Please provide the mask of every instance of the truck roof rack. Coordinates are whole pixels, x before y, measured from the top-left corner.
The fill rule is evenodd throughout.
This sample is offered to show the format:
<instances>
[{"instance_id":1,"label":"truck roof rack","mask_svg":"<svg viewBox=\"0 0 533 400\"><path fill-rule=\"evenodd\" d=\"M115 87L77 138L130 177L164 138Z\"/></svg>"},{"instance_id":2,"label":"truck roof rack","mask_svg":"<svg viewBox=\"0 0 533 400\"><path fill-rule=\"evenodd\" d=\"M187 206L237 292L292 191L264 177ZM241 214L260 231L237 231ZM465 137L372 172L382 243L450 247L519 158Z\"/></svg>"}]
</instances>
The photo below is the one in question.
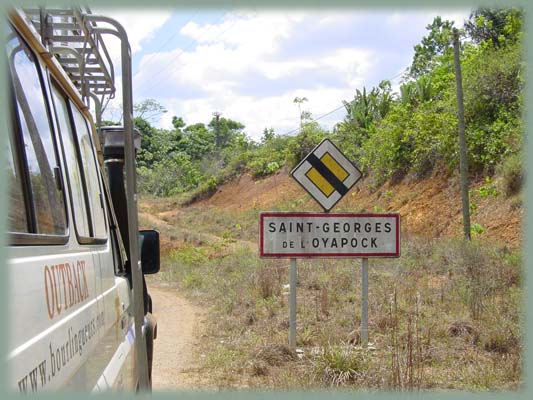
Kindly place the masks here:
<instances>
[{"instance_id":1,"label":"truck roof rack","mask_svg":"<svg viewBox=\"0 0 533 400\"><path fill-rule=\"evenodd\" d=\"M93 99L97 105L97 113L101 113L108 101L114 97L116 91L115 84L114 66L96 22L87 17L92 14L88 7L71 6L63 9L51 8L23 9L26 17L40 35L43 45L53 54L82 96L85 103L89 105L89 98ZM101 119L97 115L97 120Z\"/></svg>"}]
</instances>

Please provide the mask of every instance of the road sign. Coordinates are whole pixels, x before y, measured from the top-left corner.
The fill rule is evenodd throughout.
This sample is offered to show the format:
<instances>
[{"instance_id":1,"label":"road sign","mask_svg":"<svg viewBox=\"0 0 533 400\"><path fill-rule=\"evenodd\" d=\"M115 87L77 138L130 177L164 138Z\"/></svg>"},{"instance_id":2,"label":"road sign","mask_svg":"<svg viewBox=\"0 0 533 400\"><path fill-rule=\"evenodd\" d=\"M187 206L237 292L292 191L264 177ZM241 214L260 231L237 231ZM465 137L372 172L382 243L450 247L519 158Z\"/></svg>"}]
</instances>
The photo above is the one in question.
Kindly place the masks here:
<instances>
[{"instance_id":1,"label":"road sign","mask_svg":"<svg viewBox=\"0 0 533 400\"><path fill-rule=\"evenodd\" d=\"M292 213L266 212L260 214L260 257L295 258L322 257L351 257L355 258L386 257L400 257L400 215L395 213L356 214L352 213Z\"/></svg>"},{"instance_id":2,"label":"road sign","mask_svg":"<svg viewBox=\"0 0 533 400\"><path fill-rule=\"evenodd\" d=\"M356 166L328 139L325 139L306 156L293 170L291 174L296 181L323 207L326 212L330 210L351 188L360 179L362 174Z\"/></svg>"}]
</instances>

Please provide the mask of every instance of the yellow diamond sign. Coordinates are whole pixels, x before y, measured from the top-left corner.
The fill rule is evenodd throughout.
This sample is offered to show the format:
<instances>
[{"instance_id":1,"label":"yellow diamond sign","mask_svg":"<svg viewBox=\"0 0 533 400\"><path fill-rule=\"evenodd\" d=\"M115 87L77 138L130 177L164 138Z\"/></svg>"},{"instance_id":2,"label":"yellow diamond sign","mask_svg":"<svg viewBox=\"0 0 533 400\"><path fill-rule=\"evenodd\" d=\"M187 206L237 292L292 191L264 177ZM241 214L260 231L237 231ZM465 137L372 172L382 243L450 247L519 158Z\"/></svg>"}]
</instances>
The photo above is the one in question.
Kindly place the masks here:
<instances>
[{"instance_id":1,"label":"yellow diamond sign","mask_svg":"<svg viewBox=\"0 0 533 400\"><path fill-rule=\"evenodd\" d=\"M325 139L306 156L293 170L291 174L296 181L327 211L331 210L336 203L350 190L361 177L361 172L329 139Z\"/></svg>"}]
</instances>

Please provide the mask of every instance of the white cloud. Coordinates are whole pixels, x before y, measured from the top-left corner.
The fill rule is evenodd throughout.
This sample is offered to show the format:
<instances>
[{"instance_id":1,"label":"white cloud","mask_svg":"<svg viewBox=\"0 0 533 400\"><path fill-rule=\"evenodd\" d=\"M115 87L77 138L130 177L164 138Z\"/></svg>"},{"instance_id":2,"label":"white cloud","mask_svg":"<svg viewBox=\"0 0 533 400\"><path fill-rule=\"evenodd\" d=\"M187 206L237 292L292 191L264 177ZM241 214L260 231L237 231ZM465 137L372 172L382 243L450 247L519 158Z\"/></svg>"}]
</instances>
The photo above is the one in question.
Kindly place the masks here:
<instances>
[{"instance_id":1,"label":"white cloud","mask_svg":"<svg viewBox=\"0 0 533 400\"><path fill-rule=\"evenodd\" d=\"M351 48L353 49L335 49L330 55L323 59L323 64L333 69L336 69L336 73L342 74L346 79L350 87L357 87L363 85L371 67L379 62L379 55L370 50Z\"/></svg>"},{"instance_id":2,"label":"white cloud","mask_svg":"<svg viewBox=\"0 0 533 400\"><path fill-rule=\"evenodd\" d=\"M192 50L178 48L168 52L146 54L140 62L140 71L135 78L140 89L148 89L155 85L161 85L163 81L170 79L174 82L197 86L210 91L226 89L232 85L226 81L235 79L246 72L257 71L274 79L293 71L298 65L290 62L270 62L265 59L274 52L278 43L289 35L292 25L302 18L295 16L285 16L281 14L262 14L258 16L243 15L238 13L228 13L220 24L208 24L200 25L191 21L181 29L181 33L195 39L198 43L196 48Z\"/></svg>"},{"instance_id":3,"label":"white cloud","mask_svg":"<svg viewBox=\"0 0 533 400\"><path fill-rule=\"evenodd\" d=\"M298 72L302 72L306 70L310 70L319 66L317 61L309 59L300 59L302 60L288 61L259 61L254 67L270 80L276 80L288 75L292 75Z\"/></svg>"},{"instance_id":4,"label":"white cloud","mask_svg":"<svg viewBox=\"0 0 533 400\"><path fill-rule=\"evenodd\" d=\"M298 126L298 110L292 100L297 96L306 96L309 100L303 107L317 116L342 104L340 100L352 97L354 87L364 84L370 70L378 59L377 55L366 49L332 47L321 57L316 57L311 42L309 51L304 55L279 57L277 51L297 28L318 20L305 14L266 13L257 16L227 15L218 25L189 23L180 31L199 42L195 49L176 49L166 52L146 54L141 61L139 71L135 77L136 92L143 97L156 97L155 93L166 92L161 101L169 110L158 123L162 127L170 128L172 115L183 116L187 123L208 122L215 110L246 125L246 132L255 139L259 139L265 127L274 127L278 133L284 133ZM327 83L319 81L307 83L307 87L282 87L279 82L290 83L313 74L334 78L342 82L342 87L328 87ZM279 86L277 93L268 95L261 92L260 81L265 85ZM251 81L249 90L244 93L242 88L247 79ZM189 95L180 98L183 91L190 91Z\"/></svg>"},{"instance_id":5,"label":"white cloud","mask_svg":"<svg viewBox=\"0 0 533 400\"><path fill-rule=\"evenodd\" d=\"M470 10L466 11L464 10L460 10L446 9L448 10L443 10L439 13L437 14L441 16L443 20L449 20L454 22L454 26L458 28L462 28L464 24L465 20L467 20L470 14Z\"/></svg>"},{"instance_id":6,"label":"white cloud","mask_svg":"<svg viewBox=\"0 0 533 400\"><path fill-rule=\"evenodd\" d=\"M180 32L184 35L192 38L201 44L210 43L223 43L227 45L232 45L249 48L254 48L264 52L270 52L275 50L277 42L281 39L289 37L292 29L295 24L300 22L305 18L305 14L298 12L294 12L289 14L277 12L261 12L261 14L235 12L233 13L228 13L221 24L210 24L200 25L194 22L190 22L183 27Z\"/></svg>"},{"instance_id":7,"label":"white cloud","mask_svg":"<svg viewBox=\"0 0 533 400\"><path fill-rule=\"evenodd\" d=\"M172 12L168 10L155 10L157 11L136 9L132 10L122 9L118 10L108 9L92 9L93 14L103 15L113 18L123 26L127 33L132 55L133 56L143 50L143 42L152 39L158 30L171 16ZM120 74L121 64L121 41L113 35L107 34L103 38L115 69L115 74ZM109 27L104 23L98 23L102 27Z\"/></svg>"},{"instance_id":8,"label":"white cloud","mask_svg":"<svg viewBox=\"0 0 533 400\"><path fill-rule=\"evenodd\" d=\"M180 47L156 53L137 52L139 67L134 77L134 98L136 102L148 98L155 98L169 110L156 125L163 128L171 128L172 115L182 116L187 123L208 122L216 110L224 116L244 123L248 134L258 141L265 127L273 127L279 133L285 133L298 127L298 109L292 102L296 96L309 98L303 107L317 117L342 105L342 100L352 100L356 88L370 87L404 69L410 61L413 44L420 40L425 32L425 26L440 12L432 10L392 13L383 11L375 12L304 12L300 11L251 13L238 11L224 14L219 20L210 23L189 21L179 32L186 39ZM152 29L146 29L144 33L135 32L132 45L142 48L143 40L158 32L152 21ZM462 20L468 16L468 11L447 10L448 14L439 13L444 17ZM319 121L329 127L342 118L343 110ZM129 31L137 31L136 14L126 17ZM170 16L163 14L149 18L159 19L159 25ZM399 77L393 81L394 89L398 86Z\"/></svg>"},{"instance_id":9,"label":"white cloud","mask_svg":"<svg viewBox=\"0 0 533 400\"><path fill-rule=\"evenodd\" d=\"M390 26L399 28L404 27L408 24L411 29L418 25L424 28L433 21L434 17L439 16L444 20L453 21L455 27L460 28L463 26L464 22L468 17L471 12L467 9L454 9L448 8L446 9L435 9L413 10L412 12L396 11L385 18L386 24Z\"/></svg>"},{"instance_id":10,"label":"white cloud","mask_svg":"<svg viewBox=\"0 0 533 400\"><path fill-rule=\"evenodd\" d=\"M244 122L248 134L258 141L265 127L274 127L278 133L285 133L298 126L298 111L292 100L297 96L310 99L304 105L304 109L308 110L316 117L341 105L341 100L352 98L354 88L364 84L369 72L378 60L377 54L367 49L333 47L321 57L316 57L312 48L313 37L309 38L311 48L307 55L277 57L278 48L297 30L314 23L333 26L350 21L343 13L332 13L324 15L309 13L281 13L277 12L251 16L238 13L227 14L219 24L199 24L190 22L182 28L181 33L197 41L198 45L192 49L176 49L166 52L144 55L135 82L143 98L156 96L149 94L174 86L177 91L186 87L196 93L181 99L174 98L169 92L161 101L170 111L161 118L158 126L170 128L172 115L183 116L187 123L208 122L214 110L221 111L226 117ZM343 88L328 87L327 83L317 81L312 88L281 88L278 94L264 96L258 88L257 93L241 93L238 86L249 76L259 77L272 82L273 87L279 80L303 77L319 72L326 76L336 77L344 82Z\"/></svg>"},{"instance_id":11,"label":"white cloud","mask_svg":"<svg viewBox=\"0 0 533 400\"><path fill-rule=\"evenodd\" d=\"M198 122L206 123L211 120L213 111L220 111L223 117L237 120L246 126L245 132L255 140L260 140L264 128L274 127L277 134L284 134L297 128L299 124L298 108L293 101L295 97L305 97L309 100L303 104L302 109L310 111L313 117L318 117L326 110L334 109L342 105L339 99L352 97L352 92L348 90L325 88L320 88L313 90L292 90L277 96L264 97L258 98L250 96L233 95L225 93L215 97L207 97L191 100L179 101L172 99L166 99L164 104L170 110L163 117L159 124L163 127L170 128L173 115L183 116L186 123L190 124Z\"/></svg>"},{"instance_id":12,"label":"white cloud","mask_svg":"<svg viewBox=\"0 0 533 400\"><path fill-rule=\"evenodd\" d=\"M118 10L108 9L99 10L92 10L96 14L102 14L117 20L127 31L132 53L136 53L142 50L142 42L153 38L155 33L171 16L172 12L169 10L162 10L132 9L126 10L122 9Z\"/></svg>"},{"instance_id":13,"label":"white cloud","mask_svg":"<svg viewBox=\"0 0 533 400\"><path fill-rule=\"evenodd\" d=\"M133 56L142 50L142 43L153 38L159 28L171 17L172 13L170 10L136 10L118 9L120 10L93 8L92 13L98 15L104 15L114 19L120 23L127 32L131 50ZM119 114L116 110L120 109L122 103L121 58L121 44L119 39L112 35L106 34L103 38L114 67L116 87L115 99L111 100L107 109L104 114L104 118L108 118L117 119ZM98 23L102 27L107 27L106 23Z\"/></svg>"}]
</instances>

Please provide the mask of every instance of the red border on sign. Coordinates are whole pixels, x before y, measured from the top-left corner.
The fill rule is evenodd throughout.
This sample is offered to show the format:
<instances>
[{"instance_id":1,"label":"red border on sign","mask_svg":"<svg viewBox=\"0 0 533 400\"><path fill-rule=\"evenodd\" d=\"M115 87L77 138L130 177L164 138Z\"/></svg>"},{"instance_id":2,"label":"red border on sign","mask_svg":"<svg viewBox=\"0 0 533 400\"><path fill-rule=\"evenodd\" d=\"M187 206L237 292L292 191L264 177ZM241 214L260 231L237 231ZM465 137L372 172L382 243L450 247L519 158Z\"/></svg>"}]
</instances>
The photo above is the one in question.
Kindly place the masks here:
<instances>
[{"instance_id":1,"label":"red border on sign","mask_svg":"<svg viewBox=\"0 0 533 400\"><path fill-rule=\"evenodd\" d=\"M260 216L260 257L265 258L313 258L317 257L330 258L368 258L387 257L391 258L400 257L400 213L328 213L284 212L262 212ZM264 217L318 217L322 218L347 217L376 218L381 218L383 217L396 219L396 250L392 253L272 253L264 254Z\"/></svg>"}]
</instances>

